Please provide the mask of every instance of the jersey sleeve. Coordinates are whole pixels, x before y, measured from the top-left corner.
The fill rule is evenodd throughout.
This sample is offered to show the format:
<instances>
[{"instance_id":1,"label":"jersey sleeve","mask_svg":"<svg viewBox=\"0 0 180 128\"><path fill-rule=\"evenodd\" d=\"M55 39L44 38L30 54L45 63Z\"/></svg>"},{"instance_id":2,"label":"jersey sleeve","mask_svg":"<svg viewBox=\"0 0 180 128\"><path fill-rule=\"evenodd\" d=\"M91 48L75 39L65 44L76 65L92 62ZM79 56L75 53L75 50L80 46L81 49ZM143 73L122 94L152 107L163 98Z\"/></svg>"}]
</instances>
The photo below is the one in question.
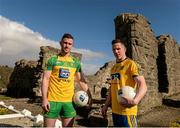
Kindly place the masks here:
<instances>
[{"instance_id":1,"label":"jersey sleeve","mask_svg":"<svg viewBox=\"0 0 180 128\"><path fill-rule=\"evenodd\" d=\"M75 62L76 66L76 72L81 72L81 63L77 58L73 58Z\"/></svg>"},{"instance_id":2,"label":"jersey sleeve","mask_svg":"<svg viewBox=\"0 0 180 128\"><path fill-rule=\"evenodd\" d=\"M57 57L56 57L52 56L54 57L49 58L46 64L45 70L49 70L49 71L53 69L53 67L55 64L57 60Z\"/></svg>"},{"instance_id":3,"label":"jersey sleeve","mask_svg":"<svg viewBox=\"0 0 180 128\"><path fill-rule=\"evenodd\" d=\"M139 68L137 63L133 61L131 65L130 64L130 69L131 75L132 77L136 77L140 75L139 72Z\"/></svg>"},{"instance_id":4,"label":"jersey sleeve","mask_svg":"<svg viewBox=\"0 0 180 128\"><path fill-rule=\"evenodd\" d=\"M81 72L81 63L79 62L78 61L77 66L76 72Z\"/></svg>"}]
</instances>

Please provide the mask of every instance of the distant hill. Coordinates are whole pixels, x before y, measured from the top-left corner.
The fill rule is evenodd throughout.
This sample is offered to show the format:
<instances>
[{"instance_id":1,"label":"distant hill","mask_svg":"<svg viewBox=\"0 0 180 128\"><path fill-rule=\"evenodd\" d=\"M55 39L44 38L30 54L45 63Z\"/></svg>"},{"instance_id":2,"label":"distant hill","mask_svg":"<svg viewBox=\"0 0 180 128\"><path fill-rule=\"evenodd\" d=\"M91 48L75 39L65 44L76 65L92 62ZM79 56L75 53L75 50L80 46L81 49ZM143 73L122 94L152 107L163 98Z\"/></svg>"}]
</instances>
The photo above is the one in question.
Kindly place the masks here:
<instances>
[{"instance_id":1,"label":"distant hill","mask_svg":"<svg viewBox=\"0 0 180 128\"><path fill-rule=\"evenodd\" d=\"M6 88L8 83L9 83L9 78L13 70L13 68L11 67L5 66L1 66L0 64L0 91L2 88Z\"/></svg>"}]
</instances>

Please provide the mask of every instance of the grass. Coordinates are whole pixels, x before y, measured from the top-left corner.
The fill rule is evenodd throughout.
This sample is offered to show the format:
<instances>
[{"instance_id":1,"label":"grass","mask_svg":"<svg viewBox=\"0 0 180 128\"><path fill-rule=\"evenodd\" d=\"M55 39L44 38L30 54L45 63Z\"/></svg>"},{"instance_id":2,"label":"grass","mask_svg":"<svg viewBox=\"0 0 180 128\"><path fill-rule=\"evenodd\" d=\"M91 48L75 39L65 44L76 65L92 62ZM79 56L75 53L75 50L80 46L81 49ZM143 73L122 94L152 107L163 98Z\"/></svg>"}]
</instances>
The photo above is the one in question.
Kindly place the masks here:
<instances>
[{"instance_id":1,"label":"grass","mask_svg":"<svg viewBox=\"0 0 180 128\"><path fill-rule=\"evenodd\" d=\"M10 114L15 113L6 108L0 106L0 115ZM10 97L8 97L4 95L0 95L0 101L7 100L13 99Z\"/></svg>"},{"instance_id":2,"label":"grass","mask_svg":"<svg viewBox=\"0 0 180 128\"><path fill-rule=\"evenodd\" d=\"M8 97L4 95L0 95L0 100L9 100L13 98L9 97Z\"/></svg>"},{"instance_id":3,"label":"grass","mask_svg":"<svg viewBox=\"0 0 180 128\"><path fill-rule=\"evenodd\" d=\"M177 119L170 124L170 127L180 127L180 118Z\"/></svg>"},{"instance_id":4,"label":"grass","mask_svg":"<svg viewBox=\"0 0 180 128\"><path fill-rule=\"evenodd\" d=\"M0 107L0 115L4 115L8 113L10 111L6 108L2 107Z\"/></svg>"}]
</instances>

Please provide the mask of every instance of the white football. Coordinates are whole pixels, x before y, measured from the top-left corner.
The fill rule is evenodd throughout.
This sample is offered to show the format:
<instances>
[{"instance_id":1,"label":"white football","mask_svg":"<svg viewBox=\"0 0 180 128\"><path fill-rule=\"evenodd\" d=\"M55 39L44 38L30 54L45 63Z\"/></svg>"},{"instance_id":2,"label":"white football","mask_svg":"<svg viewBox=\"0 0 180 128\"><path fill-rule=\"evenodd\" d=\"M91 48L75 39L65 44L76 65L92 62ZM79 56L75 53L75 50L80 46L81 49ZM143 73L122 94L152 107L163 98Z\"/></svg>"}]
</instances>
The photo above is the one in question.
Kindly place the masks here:
<instances>
[{"instance_id":1,"label":"white football","mask_svg":"<svg viewBox=\"0 0 180 128\"><path fill-rule=\"evenodd\" d=\"M124 86L118 91L117 98L120 103L123 99L122 97L130 99L133 99L134 98L136 94L135 89L129 86Z\"/></svg>"},{"instance_id":2,"label":"white football","mask_svg":"<svg viewBox=\"0 0 180 128\"><path fill-rule=\"evenodd\" d=\"M88 94L84 91L81 90L81 91L76 92L74 95L73 100L76 105L80 107L82 107L86 105L87 105L89 99Z\"/></svg>"}]
</instances>

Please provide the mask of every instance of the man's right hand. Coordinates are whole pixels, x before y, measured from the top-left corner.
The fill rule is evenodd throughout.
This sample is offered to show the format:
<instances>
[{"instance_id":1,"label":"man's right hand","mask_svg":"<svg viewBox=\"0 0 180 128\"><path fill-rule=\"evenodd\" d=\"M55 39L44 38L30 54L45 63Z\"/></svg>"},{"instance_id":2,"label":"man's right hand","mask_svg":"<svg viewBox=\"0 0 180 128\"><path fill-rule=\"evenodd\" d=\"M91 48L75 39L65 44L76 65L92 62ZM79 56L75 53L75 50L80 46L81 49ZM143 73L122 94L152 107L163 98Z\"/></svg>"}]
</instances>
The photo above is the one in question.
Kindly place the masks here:
<instances>
[{"instance_id":1,"label":"man's right hand","mask_svg":"<svg viewBox=\"0 0 180 128\"><path fill-rule=\"evenodd\" d=\"M50 104L49 104L48 100L43 100L42 103L42 107L45 112L48 112L50 108Z\"/></svg>"}]
</instances>

